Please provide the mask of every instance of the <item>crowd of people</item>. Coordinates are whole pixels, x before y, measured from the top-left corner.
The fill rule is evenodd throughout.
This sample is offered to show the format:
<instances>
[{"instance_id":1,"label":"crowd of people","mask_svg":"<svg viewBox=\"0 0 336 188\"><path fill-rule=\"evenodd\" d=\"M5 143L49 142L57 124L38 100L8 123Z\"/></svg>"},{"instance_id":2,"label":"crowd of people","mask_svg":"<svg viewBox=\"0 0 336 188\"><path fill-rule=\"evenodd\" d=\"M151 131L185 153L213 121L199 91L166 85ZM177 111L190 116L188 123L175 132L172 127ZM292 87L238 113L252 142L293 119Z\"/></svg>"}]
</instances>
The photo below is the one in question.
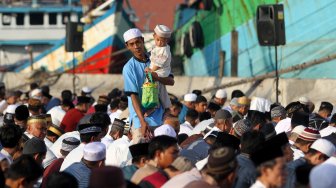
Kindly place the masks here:
<instances>
[{"instance_id":1,"label":"crowd of people","mask_svg":"<svg viewBox=\"0 0 336 188\"><path fill-rule=\"evenodd\" d=\"M234 90L229 97L225 89L218 89L210 99L203 96L201 90L194 90L184 95L182 102L172 95L169 102L163 101L166 105L159 105L153 108L146 109L141 105L142 93L142 85L147 78L145 73L151 72L154 81L158 82L165 91L164 85L174 85L174 74L160 75L148 68L151 63L150 55L145 51L143 38L139 29L130 29L124 33L125 45L134 55L123 68L124 89L115 88L95 99L92 94L94 90L89 87L83 87L77 97L69 90L59 91L59 98L51 95L49 87L32 83L28 92L16 91L8 91L4 83L0 83L0 111L1 115L0 140L0 187L85 188L163 187L168 188L188 187L193 188L220 187L249 188L272 188L279 187L292 188L296 187L329 188L336 187L336 117L332 103L324 101L316 109L314 102L305 97L298 96L298 100L285 105L273 103L263 98L246 96L241 90ZM167 28L162 27L156 30L159 37L162 31L167 37ZM167 99L163 94L159 99Z\"/></svg>"}]
</instances>

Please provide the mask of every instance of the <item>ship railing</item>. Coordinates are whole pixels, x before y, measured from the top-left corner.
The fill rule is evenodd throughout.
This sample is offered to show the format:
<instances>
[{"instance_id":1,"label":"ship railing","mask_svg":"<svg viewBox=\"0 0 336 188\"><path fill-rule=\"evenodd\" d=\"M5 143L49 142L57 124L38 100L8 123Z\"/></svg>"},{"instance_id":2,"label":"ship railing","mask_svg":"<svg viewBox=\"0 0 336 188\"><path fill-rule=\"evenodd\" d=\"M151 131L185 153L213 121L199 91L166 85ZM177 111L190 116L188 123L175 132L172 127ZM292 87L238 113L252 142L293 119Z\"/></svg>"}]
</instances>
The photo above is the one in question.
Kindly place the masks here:
<instances>
[{"instance_id":1,"label":"ship railing","mask_svg":"<svg viewBox=\"0 0 336 188\"><path fill-rule=\"evenodd\" d=\"M93 18L95 18L103 15L106 11L109 6L110 8L110 5L116 0L109 0L105 2L94 9L92 10L83 17L82 17L80 21L83 23L91 23Z\"/></svg>"}]
</instances>

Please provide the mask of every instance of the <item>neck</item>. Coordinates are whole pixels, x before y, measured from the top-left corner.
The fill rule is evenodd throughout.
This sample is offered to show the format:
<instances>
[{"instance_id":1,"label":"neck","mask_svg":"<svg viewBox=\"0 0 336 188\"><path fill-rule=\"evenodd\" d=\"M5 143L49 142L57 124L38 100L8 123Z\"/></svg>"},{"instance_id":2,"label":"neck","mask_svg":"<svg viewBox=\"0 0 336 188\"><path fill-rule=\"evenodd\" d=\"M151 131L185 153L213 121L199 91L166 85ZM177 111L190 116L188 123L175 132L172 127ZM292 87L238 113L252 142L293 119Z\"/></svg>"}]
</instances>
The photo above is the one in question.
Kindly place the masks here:
<instances>
[{"instance_id":1,"label":"neck","mask_svg":"<svg viewBox=\"0 0 336 188\"><path fill-rule=\"evenodd\" d=\"M15 153L17 150L14 148L4 148L6 147L2 148L6 151L13 157Z\"/></svg>"},{"instance_id":2,"label":"neck","mask_svg":"<svg viewBox=\"0 0 336 188\"><path fill-rule=\"evenodd\" d=\"M203 180L209 184L213 186L218 186L218 184L215 180L215 179L205 173L202 173Z\"/></svg>"},{"instance_id":3,"label":"neck","mask_svg":"<svg viewBox=\"0 0 336 188\"><path fill-rule=\"evenodd\" d=\"M143 62L146 62L147 60L147 58L145 54L140 55L136 56L135 57L135 58Z\"/></svg>"},{"instance_id":4,"label":"neck","mask_svg":"<svg viewBox=\"0 0 336 188\"><path fill-rule=\"evenodd\" d=\"M257 179L258 180L267 188L271 187L270 186L270 183L267 181L266 177L262 176Z\"/></svg>"}]
</instances>

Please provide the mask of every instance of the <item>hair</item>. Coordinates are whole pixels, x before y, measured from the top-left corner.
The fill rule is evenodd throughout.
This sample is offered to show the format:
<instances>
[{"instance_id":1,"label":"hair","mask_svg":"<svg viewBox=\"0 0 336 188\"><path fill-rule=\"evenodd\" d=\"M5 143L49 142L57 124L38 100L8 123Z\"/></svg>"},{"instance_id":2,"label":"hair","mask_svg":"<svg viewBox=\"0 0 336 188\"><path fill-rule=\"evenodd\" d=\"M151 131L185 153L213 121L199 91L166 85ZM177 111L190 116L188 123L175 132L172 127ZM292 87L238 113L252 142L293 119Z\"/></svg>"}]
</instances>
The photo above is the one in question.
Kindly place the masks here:
<instances>
[{"instance_id":1,"label":"hair","mask_svg":"<svg viewBox=\"0 0 336 188\"><path fill-rule=\"evenodd\" d=\"M185 141L189 136L187 134L183 133L181 135L180 133L177 137L178 143L179 145Z\"/></svg>"},{"instance_id":2,"label":"hair","mask_svg":"<svg viewBox=\"0 0 336 188\"><path fill-rule=\"evenodd\" d=\"M200 95L198 96L197 97L195 103L197 104L203 102L207 102L207 100L204 96Z\"/></svg>"},{"instance_id":3,"label":"hair","mask_svg":"<svg viewBox=\"0 0 336 188\"><path fill-rule=\"evenodd\" d=\"M134 157L132 159L132 164L139 164L140 163L142 158L146 158L149 156L145 155L142 155Z\"/></svg>"},{"instance_id":4,"label":"hair","mask_svg":"<svg viewBox=\"0 0 336 188\"><path fill-rule=\"evenodd\" d=\"M111 120L109 116L106 112L97 112L93 114L90 119L90 123L97 124L102 124L102 127L100 128L104 129L108 127L111 123Z\"/></svg>"},{"instance_id":5,"label":"hair","mask_svg":"<svg viewBox=\"0 0 336 188\"><path fill-rule=\"evenodd\" d=\"M171 102L172 106L182 109L183 106L182 103L176 100L171 100Z\"/></svg>"},{"instance_id":6,"label":"hair","mask_svg":"<svg viewBox=\"0 0 336 188\"><path fill-rule=\"evenodd\" d=\"M196 89L192 91L192 93L198 95L196 96L201 96L202 95L202 91L197 89Z\"/></svg>"},{"instance_id":7,"label":"hair","mask_svg":"<svg viewBox=\"0 0 336 188\"><path fill-rule=\"evenodd\" d=\"M42 107L43 106L38 105L40 106L36 106L28 105L28 109L33 112L38 113L39 111Z\"/></svg>"},{"instance_id":8,"label":"hair","mask_svg":"<svg viewBox=\"0 0 336 188\"><path fill-rule=\"evenodd\" d=\"M58 138L59 136L53 132L49 130L48 129L46 135L49 136L54 136Z\"/></svg>"},{"instance_id":9,"label":"hair","mask_svg":"<svg viewBox=\"0 0 336 188\"><path fill-rule=\"evenodd\" d=\"M189 118L194 120L198 118L199 113L195 110L193 109L189 109L186 114L186 118Z\"/></svg>"},{"instance_id":10,"label":"hair","mask_svg":"<svg viewBox=\"0 0 336 188\"><path fill-rule=\"evenodd\" d=\"M211 115L210 112L203 112L199 114L199 122L203 122L201 121L206 120L211 119Z\"/></svg>"},{"instance_id":11,"label":"hair","mask_svg":"<svg viewBox=\"0 0 336 188\"><path fill-rule=\"evenodd\" d=\"M47 181L46 186L46 187L51 188L60 188L58 187L67 188L71 188L78 187L78 183L76 178L70 174L65 172L57 172L52 174L45 180Z\"/></svg>"},{"instance_id":12,"label":"hair","mask_svg":"<svg viewBox=\"0 0 336 188\"><path fill-rule=\"evenodd\" d=\"M61 105L66 107L70 107L70 109L74 108L74 104L69 100L68 99L64 99L63 101L62 99Z\"/></svg>"},{"instance_id":13,"label":"hair","mask_svg":"<svg viewBox=\"0 0 336 188\"><path fill-rule=\"evenodd\" d=\"M9 168L6 174L6 178L16 180L20 178L24 178L27 183L29 183L35 181L40 177L41 177L43 173L43 169L41 165L36 162L31 156L27 155L22 155L13 162Z\"/></svg>"},{"instance_id":14,"label":"hair","mask_svg":"<svg viewBox=\"0 0 336 188\"><path fill-rule=\"evenodd\" d=\"M65 100L72 101L72 92L69 90L64 90L61 92L61 96L63 102Z\"/></svg>"},{"instance_id":15,"label":"hair","mask_svg":"<svg viewBox=\"0 0 336 188\"><path fill-rule=\"evenodd\" d=\"M328 111L330 114L333 110L333 105L331 103L324 101L323 103L322 101L319 109L319 111Z\"/></svg>"},{"instance_id":16,"label":"hair","mask_svg":"<svg viewBox=\"0 0 336 188\"><path fill-rule=\"evenodd\" d=\"M311 144L315 141L307 141L302 139L298 137L297 138L295 142L296 143L300 145L304 145Z\"/></svg>"},{"instance_id":17,"label":"hair","mask_svg":"<svg viewBox=\"0 0 336 188\"><path fill-rule=\"evenodd\" d=\"M262 168L273 168L276 164L276 159L274 159L264 162L257 166L256 170L257 172L257 177L260 177L262 175L261 172Z\"/></svg>"},{"instance_id":18,"label":"hair","mask_svg":"<svg viewBox=\"0 0 336 188\"><path fill-rule=\"evenodd\" d=\"M314 155L320 153L322 156L324 161L327 161L325 160L329 159L329 157L323 153L321 153L321 152L316 150L312 148L309 148L307 154L305 155Z\"/></svg>"},{"instance_id":19,"label":"hair","mask_svg":"<svg viewBox=\"0 0 336 188\"><path fill-rule=\"evenodd\" d=\"M87 143L91 142L91 138L93 137L97 137L99 134L99 132L96 132L94 133L80 134L80 139L82 143L85 142L83 143Z\"/></svg>"},{"instance_id":20,"label":"hair","mask_svg":"<svg viewBox=\"0 0 336 188\"><path fill-rule=\"evenodd\" d=\"M271 123L268 123L264 124L264 125L260 127L259 131L264 134L266 140L268 140L276 135L276 132L273 124Z\"/></svg>"},{"instance_id":21,"label":"hair","mask_svg":"<svg viewBox=\"0 0 336 188\"><path fill-rule=\"evenodd\" d=\"M123 111L124 110L128 107L128 101L127 96L123 95L125 96L121 96L120 98L119 109Z\"/></svg>"},{"instance_id":22,"label":"hair","mask_svg":"<svg viewBox=\"0 0 336 188\"><path fill-rule=\"evenodd\" d=\"M174 138L169 136L163 135L155 137L150 141L148 148L148 154L150 159L154 159L157 151L163 151L167 149L172 146L176 145L177 144L177 140Z\"/></svg>"},{"instance_id":23,"label":"hair","mask_svg":"<svg viewBox=\"0 0 336 188\"><path fill-rule=\"evenodd\" d=\"M0 128L0 141L3 147L8 148L13 148L17 146L22 136L22 132L19 126L18 126L14 124L9 124L11 125L6 125Z\"/></svg>"},{"instance_id":24,"label":"hair","mask_svg":"<svg viewBox=\"0 0 336 188\"><path fill-rule=\"evenodd\" d=\"M107 112L107 105L103 104L97 104L94 106L95 112Z\"/></svg>"},{"instance_id":25,"label":"hair","mask_svg":"<svg viewBox=\"0 0 336 188\"><path fill-rule=\"evenodd\" d=\"M39 85L35 82L34 82L30 84L30 90L33 90L39 87Z\"/></svg>"},{"instance_id":26,"label":"hair","mask_svg":"<svg viewBox=\"0 0 336 188\"><path fill-rule=\"evenodd\" d=\"M236 98L237 98L245 96L245 94L240 90L233 90L231 94L231 99Z\"/></svg>"},{"instance_id":27,"label":"hair","mask_svg":"<svg viewBox=\"0 0 336 188\"><path fill-rule=\"evenodd\" d=\"M336 123L336 113L334 113L331 118L330 120L330 124L335 123Z\"/></svg>"},{"instance_id":28,"label":"hair","mask_svg":"<svg viewBox=\"0 0 336 188\"><path fill-rule=\"evenodd\" d=\"M81 159L83 163L84 163L90 168L94 168L98 166L98 164L103 160L95 161L90 161L86 160L83 158Z\"/></svg>"},{"instance_id":29,"label":"hair","mask_svg":"<svg viewBox=\"0 0 336 188\"><path fill-rule=\"evenodd\" d=\"M117 99L113 99L110 104L110 106L111 110L118 109L119 107L120 99L116 98Z\"/></svg>"},{"instance_id":30,"label":"hair","mask_svg":"<svg viewBox=\"0 0 336 188\"><path fill-rule=\"evenodd\" d=\"M264 125L266 122L266 118L264 113L257 111L248 111L247 120L248 118L251 122L251 126L252 128L258 125L259 123L261 126Z\"/></svg>"},{"instance_id":31,"label":"hair","mask_svg":"<svg viewBox=\"0 0 336 188\"><path fill-rule=\"evenodd\" d=\"M243 134L240 140L241 148L241 153L251 154L253 152L259 149L261 146L265 141L265 137L262 133L258 131L252 130L253 131L248 131Z\"/></svg>"}]
</instances>

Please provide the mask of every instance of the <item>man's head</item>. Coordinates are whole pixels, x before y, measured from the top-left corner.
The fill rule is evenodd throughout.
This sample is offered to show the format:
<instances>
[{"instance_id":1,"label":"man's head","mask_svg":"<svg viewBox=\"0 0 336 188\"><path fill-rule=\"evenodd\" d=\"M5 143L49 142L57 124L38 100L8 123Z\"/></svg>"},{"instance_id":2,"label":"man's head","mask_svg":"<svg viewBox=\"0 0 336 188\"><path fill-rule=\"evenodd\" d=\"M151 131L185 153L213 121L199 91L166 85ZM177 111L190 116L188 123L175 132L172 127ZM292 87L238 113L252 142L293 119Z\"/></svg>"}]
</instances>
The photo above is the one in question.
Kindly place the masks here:
<instances>
[{"instance_id":1,"label":"man's head","mask_svg":"<svg viewBox=\"0 0 336 188\"><path fill-rule=\"evenodd\" d=\"M107 133L109 125L111 124L111 120L109 116L106 112L97 112L95 113L91 116L90 121L91 123L101 125L101 127L102 131L100 136L103 138Z\"/></svg>"},{"instance_id":2,"label":"man's head","mask_svg":"<svg viewBox=\"0 0 336 188\"><path fill-rule=\"evenodd\" d=\"M199 113L195 110L191 109L190 108L187 112L186 117L185 116L186 121L188 121L191 125L191 126L195 127L197 123Z\"/></svg>"},{"instance_id":3,"label":"man's head","mask_svg":"<svg viewBox=\"0 0 336 188\"><path fill-rule=\"evenodd\" d=\"M205 112L207 108L207 99L203 96L199 96L196 98L195 105L195 110L200 113Z\"/></svg>"},{"instance_id":4,"label":"man's head","mask_svg":"<svg viewBox=\"0 0 336 188\"><path fill-rule=\"evenodd\" d=\"M42 111L42 104L40 100L33 98L32 98L28 100L28 106L29 112L33 115L40 115Z\"/></svg>"},{"instance_id":5,"label":"man's head","mask_svg":"<svg viewBox=\"0 0 336 188\"><path fill-rule=\"evenodd\" d=\"M7 171L6 186L11 187L13 187L32 188L38 179L38 178L42 176L43 172L43 167L39 164L30 156L23 155L13 162L13 163Z\"/></svg>"},{"instance_id":6,"label":"man's head","mask_svg":"<svg viewBox=\"0 0 336 188\"><path fill-rule=\"evenodd\" d=\"M74 149L80 145L80 140L76 139L78 138L73 137L70 137L66 138L62 140L62 144L60 152L61 153L63 157L65 157Z\"/></svg>"},{"instance_id":7,"label":"man's head","mask_svg":"<svg viewBox=\"0 0 336 188\"><path fill-rule=\"evenodd\" d=\"M307 127L299 134L297 140L296 138L295 144L302 152L307 153L309 149L314 141L321 138L321 136L318 130L313 128Z\"/></svg>"},{"instance_id":8,"label":"man's head","mask_svg":"<svg viewBox=\"0 0 336 188\"><path fill-rule=\"evenodd\" d=\"M207 110L211 115L211 117L214 117L217 111L221 109L221 106L213 102L209 102L207 109Z\"/></svg>"},{"instance_id":9,"label":"man's head","mask_svg":"<svg viewBox=\"0 0 336 188\"><path fill-rule=\"evenodd\" d=\"M72 101L73 99L72 92L69 90L63 90L61 93L61 97L62 101L67 100L68 101Z\"/></svg>"},{"instance_id":10,"label":"man's head","mask_svg":"<svg viewBox=\"0 0 336 188\"><path fill-rule=\"evenodd\" d=\"M325 102L321 102L321 103L318 113L321 117L326 118L328 118L331 114L331 113L333 110L333 105L331 103L324 101Z\"/></svg>"},{"instance_id":11,"label":"man's head","mask_svg":"<svg viewBox=\"0 0 336 188\"><path fill-rule=\"evenodd\" d=\"M241 153L250 154L251 154L255 151L259 149L265 141L265 137L261 132L253 130L254 131L248 131L243 134L240 140L241 148Z\"/></svg>"},{"instance_id":12,"label":"man's head","mask_svg":"<svg viewBox=\"0 0 336 188\"><path fill-rule=\"evenodd\" d=\"M215 121L215 125L222 131L228 133L231 131L232 125L232 116L230 112L226 110L219 110L218 112L217 110L215 117L214 116Z\"/></svg>"},{"instance_id":13,"label":"man's head","mask_svg":"<svg viewBox=\"0 0 336 188\"><path fill-rule=\"evenodd\" d=\"M103 143L99 142L92 142L85 145L83 151L83 156L82 160L89 168L93 168L100 167L105 165L106 151L106 147Z\"/></svg>"},{"instance_id":14,"label":"man's head","mask_svg":"<svg viewBox=\"0 0 336 188\"><path fill-rule=\"evenodd\" d=\"M178 152L177 140L174 138L169 136L161 135L163 136L158 136L153 138L150 142L148 148L148 150L149 158L156 161L159 168L165 168L167 167L177 158Z\"/></svg>"},{"instance_id":15,"label":"man's head","mask_svg":"<svg viewBox=\"0 0 336 188\"><path fill-rule=\"evenodd\" d=\"M336 150L334 144L329 141L325 139L318 139L312 144L307 153L305 157L309 160L310 163L314 165L318 165L322 163L328 159L330 157L334 156Z\"/></svg>"},{"instance_id":16,"label":"man's head","mask_svg":"<svg viewBox=\"0 0 336 188\"><path fill-rule=\"evenodd\" d=\"M47 130L47 125L44 116L40 115L36 116L32 116L28 118L27 125L27 132L35 137L36 137L43 140L45 138Z\"/></svg>"},{"instance_id":17,"label":"man's head","mask_svg":"<svg viewBox=\"0 0 336 188\"><path fill-rule=\"evenodd\" d=\"M171 31L167 26L163 25L156 25L156 27L154 29L154 34L153 34L155 45L159 47L163 47L166 46L169 41L172 32Z\"/></svg>"},{"instance_id":18,"label":"man's head","mask_svg":"<svg viewBox=\"0 0 336 188\"><path fill-rule=\"evenodd\" d=\"M227 99L227 93L225 89L221 89L217 90L217 91L214 98L214 102L220 106L223 106L225 103Z\"/></svg>"},{"instance_id":19,"label":"man's head","mask_svg":"<svg viewBox=\"0 0 336 188\"><path fill-rule=\"evenodd\" d=\"M112 124L112 126L109 134L114 140L118 139L122 137L124 132L125 126L126 123L123 121L119 119L115 118Z\"/></svg>"},{"instance_id":20,"label":"man's head","mask_svg":"<svg viewBox=\"0 0 336 188\"><path fill-rule=\"evenodd\" d=\"M24 145L22 153L24 155L29 155L33 157L39 164L42 164L42 162L45 158L46 156L47 148L43 140L39 139L35 137L29 139Z\"/></svg>"},{"instance_id":21,"label":"man's head","mask_svg":"<svg viewBox=\"0 0 336 188\"><path fill-rule=\"evenodd\" d=\"M127 30L123 35L124 40L127 48L132 52L135 57L141 60L144 60L145 54L144 39L140 30L136 28L132 28L132 29Z\"/></svg>"},{"instance_id":22,"label":"man's head","mask_svg":"<svg viewBox=\"0 0 336 188\"><path fill-rule=\"evenodd\" d=\"M80 111L84 113L86 113L89 108L90 104L90 98L85 96L80 96L77 98L78 104L77 102L76 108Z\"/></svg>"},{"instance_id":23,"label":"man's head","mask_svg":"<svg viewBox=\"0 0 336 188\"><path fill-rule=\"evenodd\" d=\"M47 138L53 143L62 135L64 134L64 130L57 126L53 125L49 126L49 127L47 131Z\"/></svg>"},{"instance_id":24,"label":"man's head","mask_svg":"<svg viewBox=\"0 0 336 188\"><path fill-rule=\"evenodd\" d=\"M132 163L138 166L139 167L143 167L148 159L148 150L149 144L147 143L138 143L140 144L136 144L129 146L129 149L132 156Z\"/></svg>"},{"instance_id":25,"label":"man's head","mask_svg":"<svg viewBox=\"0 0 336 188\"><path fill-rule=\"evenodd\" d=\"M14 91L6 91L5 98L7 103L10 104L15 104L17 102L17 98Z\"/></svg>"},{"instance_id":26,"label":"man's head","mask_svg":"<svg viewBox=\"0 0 336 188\"><path fill-rule=\"evenodd\" d=\"M233 185L235 177L235 172L237 167L236 154L234 149L227 147L221 147L219 148L214 150L210 153L206 167L202 170L204 172L215 180L220 187L230 187Z\"/></svg>"},{"instance_id":27,"label":"man's head","mask_svg":"<svg viewBox=\"0 0 336 188\"><path fill-rule=\"evenodd\" d=\"M11 125L7 125L0 128L0 141L3 148L15 148L20 149L18 148L22 135L22 133L20 129L17 125L13 124Z\"/></svg>"},{"instance_id":28,"label":"man's head","mask_svg":"<svg viewBox=\"0 0 336 188\"><path fill-rule=\"evenodd\" d=\"M245 96L241 97L240 96L237 100L238 106L239 104L238 108L238 112L242 115L244 115L242 116L246 115L250 107L250 104L251 100Z\"/></svg>"},{"instance_id":29,"label":"man's head","mask_svg":"<svg viewBox=\"0 0 336 188\"><path fill-rule=\"evenodd\" d=\"M178 117L181 111L182 107L182 103L176 100L172 100L171 103L172 104L170 108L170 115L175 116L173 117Z\"/></svg>"},{"instance_id":30,"label":"man's head","mask_svg":"<svg viewBox=\"0 0 336 188\"><path fill-rule=\"evenodd\" d=\"M286 111L284 107L282 106L277 106L271 109L271 114L272 122L278 123L281 120L286 118Z\"/></svg>"},{"instance_id":31,"label":"man's head","mask_svg":"<svg viewBox=\"0 0 336 188\"><path fill-rule=\"evenodd\" d=\"M190 94L185 94L184 97L184 104L190 109L195 109L195 103L197 96L197 95L193 93L188 93Z\"/></svg>"},{"instance_id":32,"label":"man's head","mask_svg":"<svg viewBox=\"0 0 336 188\"><path fill-rule=\"evenodd\" d=\"M91 142L100 141L101 139L100 135L101 131L101 126L96 124L88 123L86 124L79 124L78 126L78 130L80 134L80 137L81 143L85 143L86 144Z\"/></svg>"}]
</instances>

